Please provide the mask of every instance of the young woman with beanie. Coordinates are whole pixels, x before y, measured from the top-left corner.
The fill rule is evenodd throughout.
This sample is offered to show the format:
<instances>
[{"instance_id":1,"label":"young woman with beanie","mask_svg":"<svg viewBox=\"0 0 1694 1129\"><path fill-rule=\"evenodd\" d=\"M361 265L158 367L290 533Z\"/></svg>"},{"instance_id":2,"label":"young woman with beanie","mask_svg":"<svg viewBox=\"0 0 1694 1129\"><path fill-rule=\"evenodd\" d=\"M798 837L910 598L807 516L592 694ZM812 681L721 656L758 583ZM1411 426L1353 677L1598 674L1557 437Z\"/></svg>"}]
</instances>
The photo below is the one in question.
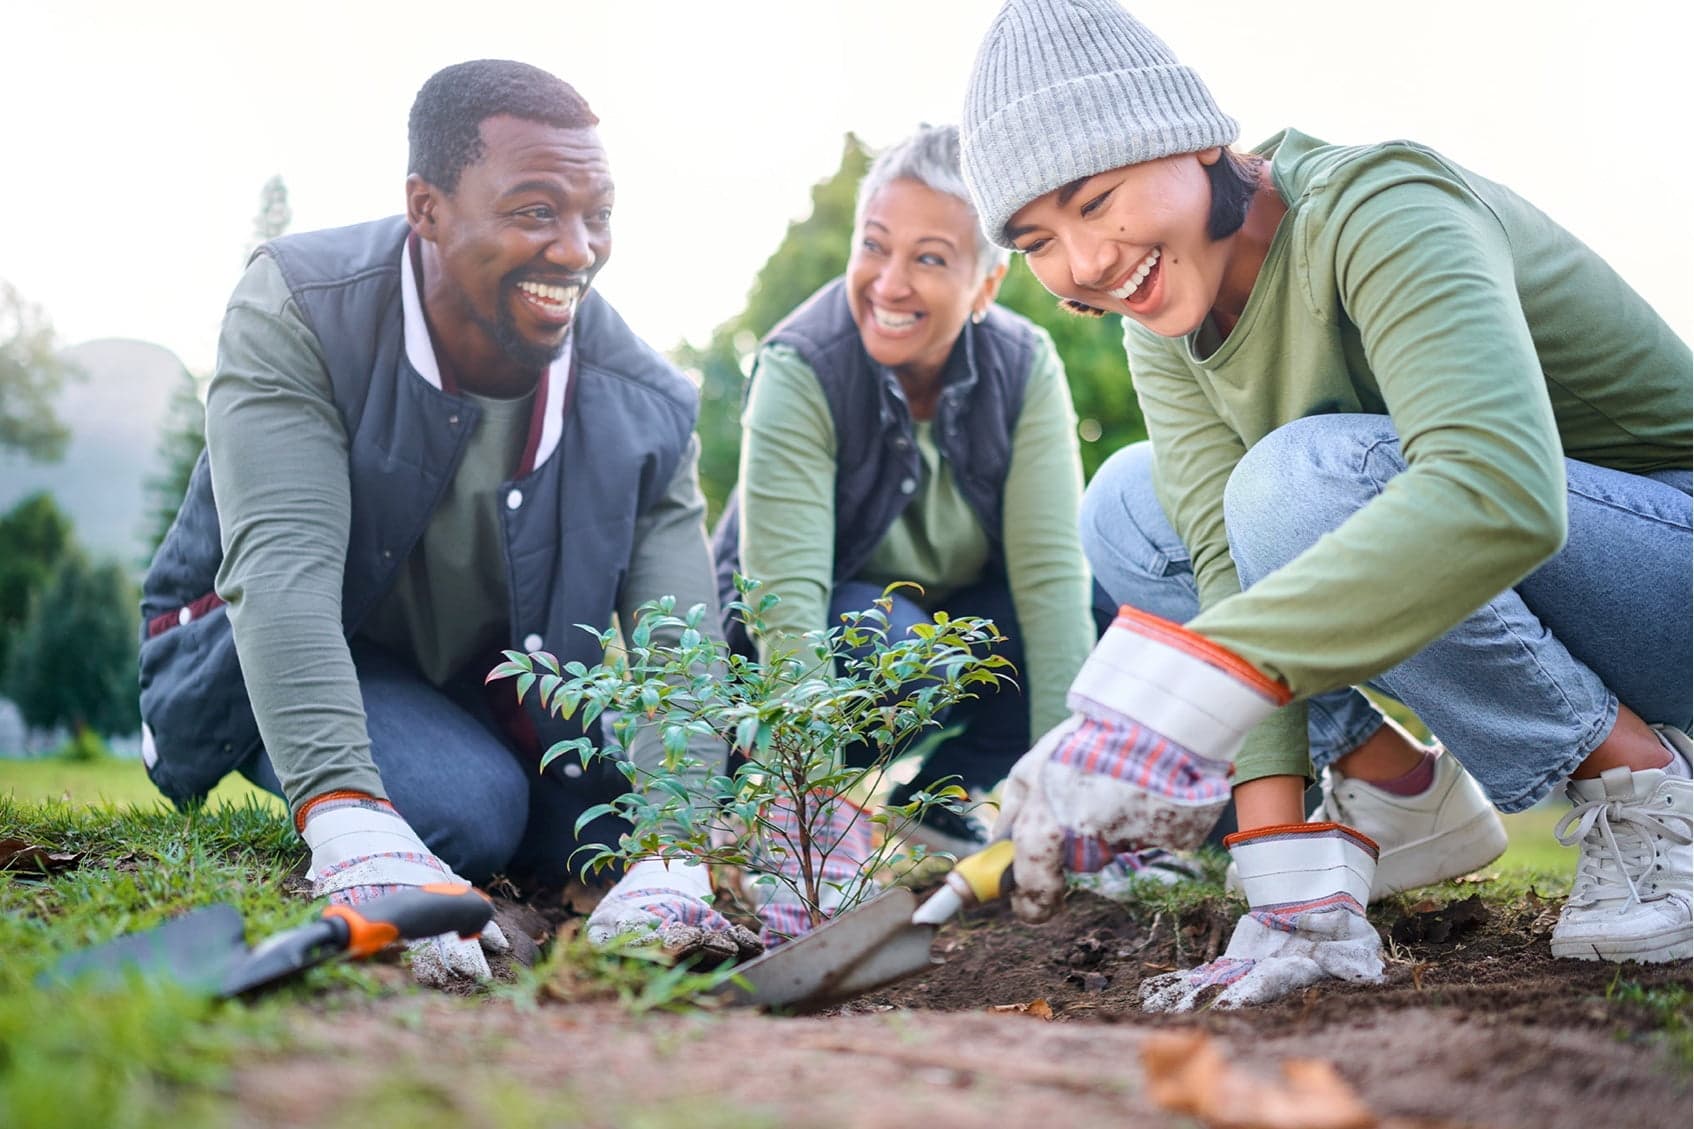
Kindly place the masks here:
<instances>
[{"instance_id":1,"label":"young woman with beanie","mask_svg":"<svg viewBox=\"0 0 1694 1129\"><path fill-rule=\"evenodd\" d=\"M1144 985L1149 1011L1260 1002L1327 978L1380 979L1380 941L1363 916L1383 856L1395 851L1400 885L1497 851L1494 826L1468 795L1460 763L1497 809L1522 811L1562 786L1574 807L1555 833L1580 849L1575 885L1551 939L1555 956L1668 962L1691 956L1690 613L1690 349L1596 254L1513 192L1413 142L1341 147L1288 129L1246 153L1199 77L1112 0L1008 0L975 60L961 132L966 179L987 237L1021 252L1046 287L1077 311L1120 316L1151 447L1119 453L1093 480L1084 503L1084 543L1101 584L1125 606L1070 688L1071 714L1013 768L999 829L1017 843L1015 908L1036 919L1058 908L1066 871L1120 847L1193 845L1233 790L1240 831L1227 840L1249 907L1222 959ZM1446 747L1438 759L1383 722L1352 686L1373 685L1414 709ZM1324 806L1307 821L1301 794L1313 763L1331 773Z\"/></svg>"}]
</instances>

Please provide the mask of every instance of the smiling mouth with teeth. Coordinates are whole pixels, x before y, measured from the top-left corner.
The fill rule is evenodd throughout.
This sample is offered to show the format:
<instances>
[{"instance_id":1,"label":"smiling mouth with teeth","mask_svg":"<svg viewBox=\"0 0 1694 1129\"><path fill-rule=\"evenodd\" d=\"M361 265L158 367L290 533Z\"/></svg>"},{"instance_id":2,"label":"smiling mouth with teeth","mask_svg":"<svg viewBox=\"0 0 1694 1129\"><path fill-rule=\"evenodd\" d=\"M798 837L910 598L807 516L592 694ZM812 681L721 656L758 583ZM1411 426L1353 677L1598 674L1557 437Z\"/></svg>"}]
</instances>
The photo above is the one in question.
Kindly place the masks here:
<instances>
[{"instance_id":1,"label":"smiling mouth with teeth","mask_svg":"<svg viewBox=\"0 0 1694 1129\"><path fill-rule=\"evenodd\" d=\"M917 323L921 316L917 313L897 313L872 305L871 312L873 319L878 327L890 331L899 331L911 328Z\"/></svg>"},{"instance_id":2,"label":"smiling mouth with teeth","mask_svg":"<svg viewBox=\"0 0 1694 1129\"><path fill-rule=\"evenodd\" d=\"M529 301L546 312L555 316L572 314L581 297L582 289L581 284L558 285L546 284L530 281L517 282L517 289L522 292Z\"/></svg>"},{"instance_id":3,"label":"smiling mouth with teeth","mask_svg":"<svg viewBox=\"0 0 1694 1129\"><path fill-rule=\"evenodd\" d=\"M1159 248L1154 248L1141 262L1120 287L1107 291L1112 298L1122 301L1130 301L1159 263L1161 252Z\"/></svg>"}]
</instances>

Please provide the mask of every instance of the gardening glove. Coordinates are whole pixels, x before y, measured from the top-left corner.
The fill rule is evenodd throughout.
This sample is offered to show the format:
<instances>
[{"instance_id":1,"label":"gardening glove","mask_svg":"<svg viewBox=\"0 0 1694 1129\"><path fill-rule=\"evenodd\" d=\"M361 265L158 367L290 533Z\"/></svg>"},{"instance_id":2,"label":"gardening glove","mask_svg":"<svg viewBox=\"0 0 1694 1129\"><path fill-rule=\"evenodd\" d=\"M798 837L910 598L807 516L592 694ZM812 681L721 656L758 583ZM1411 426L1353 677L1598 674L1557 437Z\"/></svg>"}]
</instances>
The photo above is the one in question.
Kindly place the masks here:
<instances>
[{"instance_id":1,"label":"gardening glove","mask_svg":"<svg viewBox=\"0 0 1694 1129\"><path fill-rule=\"evenodd\" d=\"M388 801L357 792L333 792L311 800L301 808L296 823L312 854L308 875L314 897L327 897L331 903L354 907L404 888L444 882L469 885L431 852ZM413 975L422 985L439 988L467 980L487 981L492 974L482 948L503 952L511 946L497 924L490 920L478 939L465 940L452 933L408 942Z\"/></svg>"},{"instance_id":2,"label":"gardening glove","mask_svg":"<svg viewBox=\"0 0 1694 1129\"><path fill-rule=\"evenodd\" d=\"M707 957L746 959L760 954L765 946L747 927L733 924L711 906L712 890L708 869L701 864L679 860L644 859L629 866L624 875L595 908L587 921L586 934L591 943L604 945L620 937L635 934L638 940L656 942L674 959L702 952Z\"/></svg>"},{"instance_id":3,"label":"gardening glove","mask_svg":"<svg viewBox=\"0 0 1694 1129\"><path fill-rule=\"evenodd\" d=\"M804 895L807 888L800 847L800 818L792 802L777 801L764 812L764 837L755 850L753 863L743 872L742 893L762 921L760 938L768 949L809 932L813 926ZM817 883L817 907L825 918L859 903L878 887L866 870L873 853L871 821L862 809L842 797L830 797L815 793L808 797L805 821L813 827L810 867Z\"/></svg>"},{"instance_id":4,"label":"gardening glove","mask_svg":"<svg viewBox=\"0 0 1694 1129\"><path fill-rule=\"evenodd\" d=\"M1085 662L1067 695L1072 716L1050 731L1014 765L1005 787L994 838L1012 838L1016 847L1012 909L1027 921L1044 921L1060 908L1065 890L1065 871L1092 872L1107 866L1122 851L1151 845L1180 851L1198 845L1214 825L1229 797L1228 775L1246 732L1290 699L1289 691L1226 649L1174 623L1125 607Z\"/></svg>"},{"instance_id":5,"label":"gardening glove","mask_svg":"<svg viewBox=\"0 0 1694 1129\"><path fill-rule=\"evenodd\" d=\"M1382 979L1381 940L1363 912L1376 868L1377 844L1355 830L1334 822L1274 826L1230 835L1224 841L1238 867L1250 912L1240 920L1223 956L1197 968L1154 977L1141 984L1141 1005L1148 1012L1185 1012L1210 996L1210 1007L1230 1008L1266 1002L1326 979L1374 981Z\"/></svg>"}]
</instances>

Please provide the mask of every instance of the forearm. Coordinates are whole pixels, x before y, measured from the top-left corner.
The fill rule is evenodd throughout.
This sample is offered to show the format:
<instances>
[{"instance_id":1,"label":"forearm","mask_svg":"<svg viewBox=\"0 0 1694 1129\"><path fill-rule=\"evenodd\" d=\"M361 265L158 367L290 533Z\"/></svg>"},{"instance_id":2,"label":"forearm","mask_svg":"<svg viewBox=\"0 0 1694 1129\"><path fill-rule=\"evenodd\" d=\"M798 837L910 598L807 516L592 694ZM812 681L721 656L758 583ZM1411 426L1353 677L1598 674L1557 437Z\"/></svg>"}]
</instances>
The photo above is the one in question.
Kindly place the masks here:
<instances>
[{"instance_id":1,"label":"forearm","mask_svg":"<svg viewBox=\"0 0 1694 1129\"><path fill-rule=\"evenodd\" d=\"M1075 416L1057 355L1048 347L1036 362L1014 434L1012 457L1004 494L1003 540L1009 585L1022 639L1024 670L1020 673L1029 705L1031 735L1043 733L1067 717L1066 692L1094 645L1090 579L1075 518L1083 489Z\"/></svg>"},{"instance_id":2,"label":"forearm","mask_svg":"<svg viewBox=\"0 0 1694 1129\"><path fill-rule=\"evenodd\" d=\"M691 435L688 448L662 500L640 519L627 577L619 598L619 618L626 631L634 627L639 606L667 595L675 598L675 616L683 619L696 604L704 608L697 629L705 640L719 639L721 621L711 558L704 528L705 503L697 479L698 439ZM720 739L696 735L688 739L688 759L692 762L681 775L695 788L709 775L721 774L727 765L727 748ZM629 750L634 764L644 774L666 772L662 724L641 724ZM681 628L663 628L653 631L653 644L672 649L680 645ZM680 674L671 680L674 687L685 688L688 678Z\"/></svg>"},{"instance_id":3,"label":"forearm","mask_svg":"<svg viewBox=\"0 0 1694 1129\"><path fill-rule=\"evenodd\" d=\"M743 439L738 487L741 508L741 561L743 574L764 582L760 594L775 593L781 601L764 616L767 638L760 644L760 659L768 659L773 644L793 649L804 634L825 629L834 585L835 526L834 487L836 473L834 428L823 393L810 369L793 354L769 349L763 352L743 422Z\"/></svg>"},{"instance_id":4,"label":"forearm","mask_svg":"<svg viewBox=\"0 0 1694 1129\"><path fill-rule=\"evenodd\" d=\"M207 445L225 553L215 587L226 602L244 679L263 743L292 807L327 790L350 789L384 795L370 756L358 683L343 632L340 604L350 507L345 435L314 340L298 317L274 264L261 259L243 280L227 313L207 406Z\"/></svg>"}]
</instances>

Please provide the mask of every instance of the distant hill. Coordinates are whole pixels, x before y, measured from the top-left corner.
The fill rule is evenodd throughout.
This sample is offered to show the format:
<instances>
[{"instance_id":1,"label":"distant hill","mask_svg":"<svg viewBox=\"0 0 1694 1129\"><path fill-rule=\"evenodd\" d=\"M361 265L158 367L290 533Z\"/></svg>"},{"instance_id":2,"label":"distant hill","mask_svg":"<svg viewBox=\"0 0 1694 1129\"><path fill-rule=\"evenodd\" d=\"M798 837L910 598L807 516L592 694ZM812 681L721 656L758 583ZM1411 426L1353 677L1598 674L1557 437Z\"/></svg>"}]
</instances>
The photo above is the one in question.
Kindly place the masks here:
<instances>
[{"instance_id":1,"label":"distant hill","mask_svg":"<svg viewBox=\"0 0 1694 1129\"><path fill-rule=\"evenodd\" d=\"M138 569L149 547L144 536L144 483L157 471L158 445L166 422L171 395L185 371L182 362L164 346L131 339L99 339L64 349L60 355L83 369L83 377L67 381L54 406L59 418L69 426L72 435L62 462L38 464L11 453L0 453L0 512L36 491L48 491L73 521L78 540L95 556L109 556Z\"/></svg>"}]
</instances>

